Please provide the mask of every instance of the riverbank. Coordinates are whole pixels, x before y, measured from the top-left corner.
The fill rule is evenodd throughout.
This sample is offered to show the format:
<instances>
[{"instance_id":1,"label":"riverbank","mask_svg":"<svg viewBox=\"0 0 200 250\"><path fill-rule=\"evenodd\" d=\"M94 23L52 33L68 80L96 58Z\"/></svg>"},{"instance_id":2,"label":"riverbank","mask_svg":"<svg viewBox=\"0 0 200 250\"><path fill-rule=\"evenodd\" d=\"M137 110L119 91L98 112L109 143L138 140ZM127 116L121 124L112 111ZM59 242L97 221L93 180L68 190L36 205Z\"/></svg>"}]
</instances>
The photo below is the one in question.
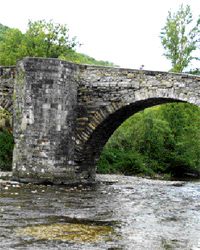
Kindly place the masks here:
<instances>
[{"instance_id":1,"label":"riverbank","mask_svg":"<svg viewBox=\"0 0 200 250\"><path fill-rule=\"evenodd\" d=\"M123 178L127 179L127 177L130 177L140 179L154 180L169 181L175 183L182 183L190 181L200 181L200 179L198 178L194 178L193 176L189 176L184 178L178 178L180 179L169 177L171 176L162 175L146 176L147 175L134 176L130 176L113 174L107 175L109 174L97 174L96 177L96 182L98 183L103 181L104 182L113 183L117 182L117 178L118 176L123 179ZM12 172L10 171L5 171L7 172L0 171L0 184L3 183L19 183L15 181L12 181Z\"/></svg>"},{"instance_id":2,"label":"riverbank","mask_svg":"<svg viewBox=\"0 0 200 250\"><path fill-rule=\"evenodd\" d=\"M192 178L174 179L170 177L168 179L168 177L164 175L160 175L150 176L141 175L139 176L129 176L129 177L140 179L140 178L145 179L155 180L170 181L176 182L191 181L196 181L200 180L200 179ZM107 182L112 183L118 182L117 181L117 177L120 176L120 178L127 178L128 176L124 175L113 174L107 175L109 174L98 174L97 173L96 178L97 183L103 181L105 182L107 179ZM12 172L10 171L0 171L0 183L17 183L16 181L12 181Z\"/></svg>"}]
</instances>

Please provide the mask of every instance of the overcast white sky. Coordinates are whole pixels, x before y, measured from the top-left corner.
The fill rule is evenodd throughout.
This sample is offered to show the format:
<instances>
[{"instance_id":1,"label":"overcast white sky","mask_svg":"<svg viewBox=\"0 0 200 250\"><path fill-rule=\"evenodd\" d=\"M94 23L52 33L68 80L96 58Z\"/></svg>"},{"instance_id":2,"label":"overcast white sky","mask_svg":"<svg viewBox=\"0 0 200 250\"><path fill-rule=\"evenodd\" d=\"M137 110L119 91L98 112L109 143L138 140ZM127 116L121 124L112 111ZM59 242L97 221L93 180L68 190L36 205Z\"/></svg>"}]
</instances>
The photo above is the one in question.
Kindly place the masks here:
<instances>
[{"instance_id":1,"label":"overcast white sky","mask_svg":"<svg viewBox=\"0 0 200 250\"><path fill-rule=\"evenodd\" d=\"M0 23L12 27L16 27L25 32L29 18L31 21L43 19L48 20L52 19L53 21L58 23L67 24L70 30L70 34L77 37L79 42L83 44L78 50L79 51L100 60L108 60L122 67L126 67L138 69L143 63L144 69L157 70L170 70L170 64L163 55L164 51L161 45L159 34L165 23L169 9L176 11L181 4L190 4L194 19L200 14L200 0L53 0L2 0L0 4ZM194 63L193 68L198 67Z\"/></svg>"}]
</instances>

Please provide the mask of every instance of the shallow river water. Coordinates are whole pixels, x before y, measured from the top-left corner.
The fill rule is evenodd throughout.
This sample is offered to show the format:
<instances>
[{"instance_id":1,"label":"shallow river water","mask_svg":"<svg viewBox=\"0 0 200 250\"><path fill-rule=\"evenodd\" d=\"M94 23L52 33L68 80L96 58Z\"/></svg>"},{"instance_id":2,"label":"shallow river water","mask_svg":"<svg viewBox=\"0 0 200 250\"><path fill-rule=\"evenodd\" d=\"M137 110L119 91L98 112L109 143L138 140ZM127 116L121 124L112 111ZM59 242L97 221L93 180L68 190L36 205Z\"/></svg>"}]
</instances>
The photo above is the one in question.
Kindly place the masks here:
<instances>
[{"instance_id":1,"label":"shallow river water","mask_svg":"<svg viewBox=\"0 0 200 250\"><path fill-rule=\"evenodd\" d=\"M98 176L98 182L95 186L87 187L70 188L63 186L51 186L10 183L0 183L0 249L4 250L15 249L36 249L45 250L47 249L92 250L111 249L109 250L129 249L143 249L147 250L168 249L189 249L193 250L200 249L200 182L177 182L143 179L144 178L110 175Z\"/></svg>"}]
</instances>

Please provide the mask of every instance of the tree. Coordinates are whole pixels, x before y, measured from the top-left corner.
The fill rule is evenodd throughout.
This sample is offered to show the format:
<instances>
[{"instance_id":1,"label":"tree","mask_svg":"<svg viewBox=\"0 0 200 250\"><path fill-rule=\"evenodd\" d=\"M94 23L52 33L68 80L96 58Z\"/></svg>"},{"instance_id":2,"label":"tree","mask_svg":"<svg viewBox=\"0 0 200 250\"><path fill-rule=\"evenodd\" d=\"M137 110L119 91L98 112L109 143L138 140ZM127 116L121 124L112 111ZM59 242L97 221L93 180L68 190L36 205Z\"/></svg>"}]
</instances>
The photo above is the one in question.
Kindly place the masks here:
<instances>
[{"instance_id":1,"label":"tree","mask_svg":"<svg viewBox=\"0 0 200 250\"><path fill-rule=\"evenodd\" d=\"M5 32L10 28L1 24L0 25L0 42L2 40L5 33Z\"/></svg>"},{"instance_id":2,"label":"tree","mask_svg":"<svg viewBox=\"0 0 200 250\"><path fill-rule=\"evenodd\" d=\"M17 60L19 60L26 56L35 57L45 57L56 58L77 63L82 63L87 64L109 66L118 66L108 61L98 61L91 57L84 54L78 53L74 50L79 44L75 37L69 38L69 31L66 25L56 24L51 21L47 23L45 20L35 21L36 22L29 21L27 30L24 35L20 30L16 29L12 29L1 24L0 25L0 65L8 66L15 65Z\"/></svg>"},{"instance_id":3,"label":"tree","mask_svg":"<svg viewBox=\"0 0 200 250\"><path fill-rule=\"evenodd\" d=\"M24 36L20 30L16 29L10 29L6 31L3 37L2 41L0 41L0 65L8 66L13 65L15 65L17 60L22 58L26 56L27 55L27 51L26 47L22 46L23 40L24 40Z\"/></svg>"},{"instance_id":4,"label":"tree","mask_svg":"<svg viewBox=\"0 0 200 250\"><path fill-rule=\"evenodd\" d=\"M189 74L200 75L200 69L196 68L197 69L192 69L188 72Z\"/></svg>"},{"instance_id":5,"label":"tree","mask_svg":"<svg viewBox=\"0 0 200 250\"><path fill-rule=\"evenodd\" d=\"M0 109L0 171L10 171L12 167L12 156L14 143L13 134L12 136L11 122L12 118L10 113L3 109Z\"/></svg>"},{"instance_id":6,"label":"tree","mask_svg":"<svg viewBox=\"0 0 200 250\"><path fill-rule=\"evenodd\" d=\"M48 22L47 23L45 20L36 21L35 22L29 21L28 25L28 29L25 35L23 42L27 49L28 56L45 57L57 58L61 55L65 55L69 49L70 50L71 50L77 46L78 42L77 42L75 37L74 36L71 40L69 37L69 31L66 25L58 24L53 23L52 21Z\"/></svg>"},{"instance_id":7,"label":"tree","mask_svg":"<svg viewBox=\"0 0 200 250\"><path fill-rule=\"evenodd\" d=\"M186 103L170 103L146 109L132 116L123 123L113 134L105 146L100 158L98 165L98 171L102 173L115 173L138 174L152 175L157 173L170 175L176 177L191 175L198 177L200 176L200 109L196 106Z\"/></svg>"},{"instance_id":8,"label":"tree","mask_svg":"<svg viewBox=\"0 0 200 250\"><path fill-rule=\"evenodd\" d=\"M185 8L182 4L179 9L175 14L169 11L165 27L162 30L160 35L162 44L166 51L164 55L171 61L172 67L171 71L176 72L182 72L190 63L194 59L200 59L193 56L192 52L199 48L200 36L200 17L197 21L196 25L192 26L193 19L190 7L187 5Z\"/></svg>"},{"instance_id":9,"label":"tree","mask_svg":"<svg viewBox=\"0 0 200 250\"><path fill-rule=\"evenodd\" d=\"M113 63L108 61L98 60L94 59L94 58L84 54L76 52L77 51L71 50L64 54L63 56L63 54L59 56L59 59L68 61L80 64L80 63L85 64L90 64L95 65L104 66L119 67Z\"/></svg>"},{"instance_id":10,"label":"tree","mask_svg":"<svg viewBox=\"0 0 200 250\"><path fill-rule=\"evenodd\" d=\"M73 49L78 43L75 37L69 39L69 31L66 25L56 24L51 21L47 22L43 20L33 22L29 21L28 25L28 29L24 35L20 30L16 29L9 29L4 33L3 38L0 42L0 65L12 65L16 64L16 61L26 56L37 57L45 57L58 58L59 56L67 54L68 51Z\"/></svg>"},{"instance_id":11,"label":"tree","mask_svg":"<svg viewBox=\"0 0 200 250\"><path fill-rule=\"evenodd\" d=\"M14 143L14 141L12 133L10 133L10 131L5 128L3 129L0 128L0 171L11 171L12 167L12 158Z\"/></svg>"}]
</instances>

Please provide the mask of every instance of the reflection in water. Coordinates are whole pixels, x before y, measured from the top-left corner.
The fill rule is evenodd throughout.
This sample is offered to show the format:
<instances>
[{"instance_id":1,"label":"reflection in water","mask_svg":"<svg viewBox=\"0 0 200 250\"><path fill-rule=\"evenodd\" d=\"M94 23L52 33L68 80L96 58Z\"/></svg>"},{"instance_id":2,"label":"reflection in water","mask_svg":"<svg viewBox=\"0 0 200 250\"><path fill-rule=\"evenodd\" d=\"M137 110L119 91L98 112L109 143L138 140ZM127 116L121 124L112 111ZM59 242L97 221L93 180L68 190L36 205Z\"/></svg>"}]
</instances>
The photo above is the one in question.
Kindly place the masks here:
<instances>
[{"instance_id":1,"label":"reflection in water","mask_svg":"<svg viewBox=\"0 0 200 250\"><path fill-rule=\"evenodd\" d=\"M134 177L116 176L106 175L104 176L98 176L99 181L97 185L90 187L86 187L80 186L76 188L70 188L63 186L25 185L14 183L10 184L0 183L0 235L1 249L43 249L68 249L72 250L77 249L83 250L118 249L134 249L138 250L145 249L153 250L168 249L200 249L200 182L171 182L150 180Z\"/></svg>"}]
</instances>

